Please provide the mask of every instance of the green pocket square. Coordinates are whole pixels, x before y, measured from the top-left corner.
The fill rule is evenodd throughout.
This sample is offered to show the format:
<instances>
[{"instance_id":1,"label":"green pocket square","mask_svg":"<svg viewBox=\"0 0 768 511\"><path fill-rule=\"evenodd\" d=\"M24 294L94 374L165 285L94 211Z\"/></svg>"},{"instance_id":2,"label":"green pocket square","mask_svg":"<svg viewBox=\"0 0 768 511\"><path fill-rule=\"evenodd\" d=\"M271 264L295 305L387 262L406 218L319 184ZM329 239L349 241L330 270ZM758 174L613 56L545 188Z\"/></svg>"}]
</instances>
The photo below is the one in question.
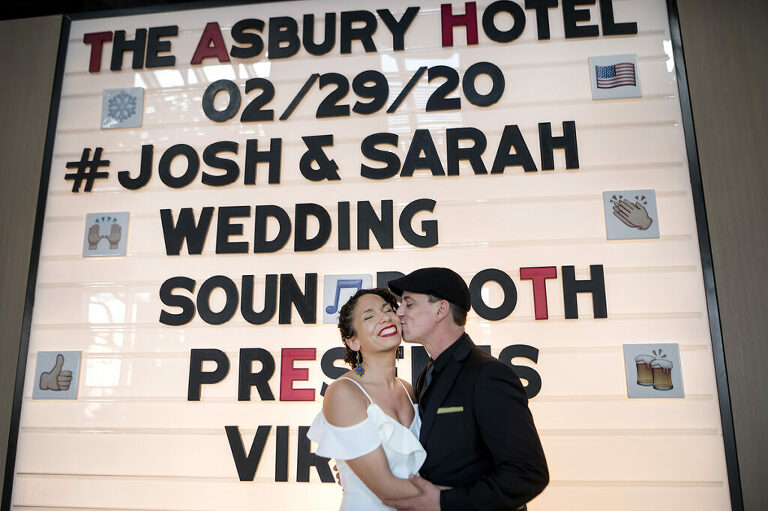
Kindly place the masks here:
<instances>
[{"instance_id":1,"label":"green pocket square","mask_svg":"<svg viewBox=\"0 0 768 511\"><path fill-rule=\"evenodd\" d=\"M443 414L454 413L463 412L464 409L463 406L453 406L451 407L444 407L438 408L437 412L435 413L439 414Z\"/></svg>"}]
</instances>

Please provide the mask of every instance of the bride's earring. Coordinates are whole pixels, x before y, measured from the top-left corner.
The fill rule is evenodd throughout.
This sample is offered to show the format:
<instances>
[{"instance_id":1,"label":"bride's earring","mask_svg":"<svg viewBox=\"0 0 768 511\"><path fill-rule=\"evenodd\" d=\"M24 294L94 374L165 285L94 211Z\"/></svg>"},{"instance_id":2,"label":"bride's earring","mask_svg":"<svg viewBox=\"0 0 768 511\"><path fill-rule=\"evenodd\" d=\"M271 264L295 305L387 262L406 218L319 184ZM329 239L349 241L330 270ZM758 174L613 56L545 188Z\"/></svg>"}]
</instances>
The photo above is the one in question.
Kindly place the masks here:
<instances>
[{"instance_id":1,"label":"bride's earring","mask_svg":"<svg viewBox=\"0 0 768 511\"><path fill-rule=\"evenodd\" d=\"M365 372L365 370L362 365L362 363L361 356L359 351L357 351L356 354L356 366L354 370L358 376L363 376Z\"/></svg>"}]
</instances>

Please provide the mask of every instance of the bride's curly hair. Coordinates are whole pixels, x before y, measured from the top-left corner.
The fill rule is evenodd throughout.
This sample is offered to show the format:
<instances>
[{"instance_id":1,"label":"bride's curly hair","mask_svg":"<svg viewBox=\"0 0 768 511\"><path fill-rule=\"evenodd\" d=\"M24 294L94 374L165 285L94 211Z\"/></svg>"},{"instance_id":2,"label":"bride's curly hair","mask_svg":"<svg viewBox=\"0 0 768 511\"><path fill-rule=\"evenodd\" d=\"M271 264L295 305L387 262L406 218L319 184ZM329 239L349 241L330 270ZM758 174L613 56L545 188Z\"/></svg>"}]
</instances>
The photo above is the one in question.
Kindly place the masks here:
<instances>
[{"instance_id":1,"label":"bride's curly hair","mask_svg":"<svg viewBox=\"0 0 768 511\"><path fill-rule=\"evenodd\" d=\"M383 299L395 310L398 308L398 303L394 294L386 288L374 288L370 289L362 289L356 292L346 303L341 309L339 314L338 325L345 350L344 361L353 368L357 365L357 358L358 352L350 349L347 344L346 340L356 335L353 327L354 317L354 310L358 300L364 295L373 294L380 296ZM362 362L362 354L360 354L361 360Z\"/></svg>"}]
</instances>

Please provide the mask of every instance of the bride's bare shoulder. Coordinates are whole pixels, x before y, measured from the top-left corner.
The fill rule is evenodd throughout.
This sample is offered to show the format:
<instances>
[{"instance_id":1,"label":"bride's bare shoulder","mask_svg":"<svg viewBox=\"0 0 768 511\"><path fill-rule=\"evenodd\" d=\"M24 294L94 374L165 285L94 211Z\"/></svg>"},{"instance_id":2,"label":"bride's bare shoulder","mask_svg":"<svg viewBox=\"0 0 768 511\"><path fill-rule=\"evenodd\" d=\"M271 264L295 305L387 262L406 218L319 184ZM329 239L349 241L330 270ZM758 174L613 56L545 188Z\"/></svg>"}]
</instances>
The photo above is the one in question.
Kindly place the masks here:
<instances>
[{"instance_id":1,"label":"bride's bare shoulder","mask_svg":"<svg viewBox=\"0 0 768 511\"><path fill-rule=\"evenodd\" d=\"M325 393L323 403L323 413L327 421L335 426L344 427L354 425L366 419L367 417L367 411L368 401L363 393L357 385L351 381L344 379L339 379L328 386Z\"/></svg>"}]
</instances>

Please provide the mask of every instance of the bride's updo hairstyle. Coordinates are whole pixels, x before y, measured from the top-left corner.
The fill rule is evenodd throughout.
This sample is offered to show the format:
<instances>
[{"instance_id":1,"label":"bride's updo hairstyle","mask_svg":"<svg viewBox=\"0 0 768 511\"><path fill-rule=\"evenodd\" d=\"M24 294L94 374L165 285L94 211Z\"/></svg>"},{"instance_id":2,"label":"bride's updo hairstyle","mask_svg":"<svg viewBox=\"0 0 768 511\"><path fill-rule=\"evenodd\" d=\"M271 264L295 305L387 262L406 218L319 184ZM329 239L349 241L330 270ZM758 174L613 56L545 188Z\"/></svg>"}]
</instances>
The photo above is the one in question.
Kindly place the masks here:
<instances>
[{"instance_id":1,"label":"bride's updo hairstyle","mask_svg":"<svg viewBox=\"0 0 768 511\"><path fill-rule=\"evenodd\" d=\"M359 299L364 295L373 294L380 296L386 302L395 310L399 307L396 299L392 292L385 288L374 288L372 289L362 289L356 292L342 307L339 314L338 325L345 350L344 361L353 368L356 367L358 360L358 352L350 349L345 340L356 335L353 327L354 319L354 309ZM362 354L360 354L359 362L362 362Z\"/></svg>"}]
</instances>

